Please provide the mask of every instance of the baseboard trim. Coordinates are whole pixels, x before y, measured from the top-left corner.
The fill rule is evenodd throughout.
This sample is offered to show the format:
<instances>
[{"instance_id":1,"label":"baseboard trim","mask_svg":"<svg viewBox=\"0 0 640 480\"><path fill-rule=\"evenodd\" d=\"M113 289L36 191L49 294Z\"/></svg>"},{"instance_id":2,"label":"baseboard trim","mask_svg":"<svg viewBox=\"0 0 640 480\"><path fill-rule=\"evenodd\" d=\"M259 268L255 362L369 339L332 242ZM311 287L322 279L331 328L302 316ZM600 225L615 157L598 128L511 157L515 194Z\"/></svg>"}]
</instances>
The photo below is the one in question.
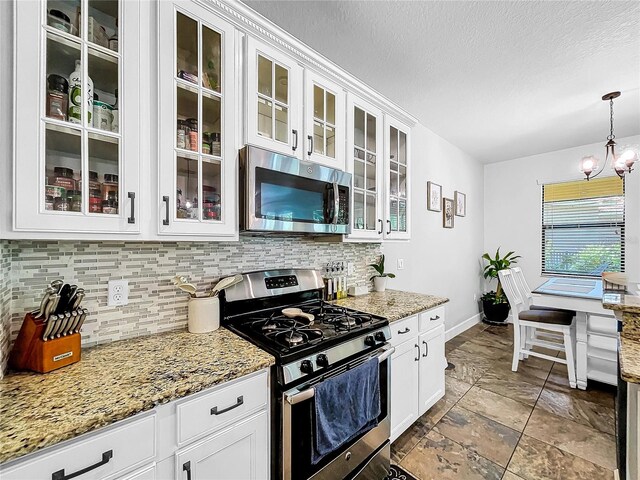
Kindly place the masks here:
<instances>
[{"instance_id":1,"label":"baseboard trim","mask_svg":"<svg viewBox=\"0 0 640 480\"><path fill-rule=\"evenodd\" d=\"M481 322L481 315L482 314L478 313L451 328L445 332L445 342L451 339L477 324Z\"/></svg>"}]
</instances>

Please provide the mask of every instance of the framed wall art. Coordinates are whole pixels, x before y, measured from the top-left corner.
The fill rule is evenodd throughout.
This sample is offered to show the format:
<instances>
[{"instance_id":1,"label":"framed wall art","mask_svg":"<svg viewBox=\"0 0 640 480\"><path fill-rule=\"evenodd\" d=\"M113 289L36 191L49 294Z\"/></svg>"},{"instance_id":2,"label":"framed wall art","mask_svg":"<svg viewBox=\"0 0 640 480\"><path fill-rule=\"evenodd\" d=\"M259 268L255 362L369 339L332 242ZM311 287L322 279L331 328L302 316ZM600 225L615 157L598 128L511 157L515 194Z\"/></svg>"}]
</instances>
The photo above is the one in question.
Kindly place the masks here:
<instances>
[{"instance_id":1,"label":"framed wall art","mask_svg":"<svg viewBox=\"0 0 640 480\"><path fill-rule=\"evenodd\" d=\"M455 210L455 215L462 217L466 216L466 194L455 190L454 194Z\"/></svg>"},{"instance_id":2,"label":"framed wall art","mask_svg":"<svg viewBox=\"0 0 640 480\"><path fill-rule=\"evenodd\" d=\"M443 214L443 228L454 228L454 212L455 214L454 205L454 200L447 198L443 198L442 206Z\"/></svg>"},{"instance_id":3,"label":"framed wall art","mask_svg":"<svg viewBox=\"0 0 640 480\"><path fill-rule=\"evenodd\" d=\"M427 206L428 210L433 211L441 211L442 205L442 186L429 181L427 183Z\"/></svg>"}]
</instances>

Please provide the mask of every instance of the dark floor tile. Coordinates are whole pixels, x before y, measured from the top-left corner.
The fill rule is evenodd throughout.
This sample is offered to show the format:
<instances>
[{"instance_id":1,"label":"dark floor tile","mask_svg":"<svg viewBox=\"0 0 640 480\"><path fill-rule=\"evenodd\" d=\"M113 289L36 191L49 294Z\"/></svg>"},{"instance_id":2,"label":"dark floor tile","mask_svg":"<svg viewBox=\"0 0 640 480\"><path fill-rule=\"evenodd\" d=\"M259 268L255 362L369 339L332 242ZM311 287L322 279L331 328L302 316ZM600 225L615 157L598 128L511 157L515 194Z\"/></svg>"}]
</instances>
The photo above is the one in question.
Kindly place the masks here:
<instances>
[{"instance_id":1,"label":"dark floor tile","mask_svg":"<svg viewBox=\"0 0 640 480\"><path fill-rule=\"evenodd\" d=\"M588 461L528 436L523 435L508 466L508 471L512 472L526 480L607 480L612 478L611 471Z\"/></svg>"},{"instance_id":2,"label":"dark floor tile","mask_svg":"<svg viewBox=\"0 0 640 480\"><path fill-rule=\"evenodd\" d=\"M434 427L434 431L477 453L481 456L503 467L506 466L520 438L520 433L495 421L455 405Z\"/></svg>"},{"instance_id":3,"label":"dark floor tile","mask_svg":"<svg viewBox=\"0 0 640 480\"><path fill-rule=\"evenodd\" d=\"M495 393L473 386L458 403L460 406L491 419L520 432L524 429L528 418L532 411L533 407Z\"/></svg>"},{"instance_id":4,"label":"dark floor tile","mask_svg":"<svg viewBox=\"0 0 640 480\"><path fill-rule=\"evenodd\" d=\"M531 406L535 405L543 386L543 381L534 377L531 378L521 373L505 370L499 371L493 370L488 370L475 384L483 389L496 393Z\"/></svg>"},{"instance_id":5,"label":"dark floor tile","mask_svg":"<svg viewBox=\"0 0 640 480\"><path fill-rule=\"evenodd\" d=\"M614 409L596 403L583 400L566 393L545 386L541 393L540 398L536 406L561 417L569 419L581 424L589 426L606 433L615 434L615 418Z\"/></svg>"},{"instance_id":6,"label":"dark floor tile","mask_svg":"<svg viewBox=\"0 0 640 480\"><path fill-rule=\"evenodd\" d=\"M435 432L431 431L428 435L423 438L418 444L401 462L401 466L417 476L422 480L500 480L504 472L503 468L472 451Z\"/></svg>"},{"instance_id":7,"label":"dark floor tile","mask_svg":"<svg viewBox=\"0 0 640 480\"><path fill-rule=\"evenodd\" d=\"M493 361L483 357L479 357L475 354L464 351L460 349L456 349L448 355L447 360L455 365L454 369L446 371L446 374L464 382L471 384L475 383L492 365Z\"/></svg>"},{"instance_id":8,"label":"dark floor tile","mask_svg":"<svg viewBox=\"0 0 640 480\"><path fill-rule=\"evenodd\" d=\"M566 364L555 363L548 377L545 387L568 394L576 398L600 404L607 407L613 408L615 399L616 387L589 380L586 391L570 387L568 378Z\"/></svg>"}]
</instances>

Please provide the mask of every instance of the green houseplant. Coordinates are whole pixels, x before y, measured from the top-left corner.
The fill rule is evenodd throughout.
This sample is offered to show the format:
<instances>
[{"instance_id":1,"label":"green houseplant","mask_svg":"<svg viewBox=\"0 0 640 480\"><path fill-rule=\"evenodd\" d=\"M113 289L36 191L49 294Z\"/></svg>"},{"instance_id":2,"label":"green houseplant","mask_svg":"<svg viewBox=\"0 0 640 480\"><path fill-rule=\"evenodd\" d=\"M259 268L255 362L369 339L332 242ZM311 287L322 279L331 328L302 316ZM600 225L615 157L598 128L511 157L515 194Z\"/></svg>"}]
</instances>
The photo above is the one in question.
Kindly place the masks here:
<instances>
[{"instance_id":1,"label":"green houseplant","mask_svg":"<svg viewBox=\"0 0 640 480\"><path fill-rule=\"evenodd\" d=\"M498 271L509 268L513 264L517 263L517 259L521 257L512 250L501 258L499 247L493 257L487 253L481 257L489 263L484 268L483 275L485 279L497 279L497 286L495 291L490 291L484 294L481 298L485 318L490 322L504 322L508 316L509 312L509 306L507 298L503 291L498 275Z\"/></svg>"},{"instance_id":2,"label":"green houseplant","mask_svg":"<svg viewBox=\"0 0 640 480\"><path fill-rule=\"evenodd\" d=\"M385 261L385 256L381 255L377 262L367 265L373 268L377 273L369 278L374 281L374 290L378 292L385 292L386 286L387 278L395 278L395 274L391 273L386 273L384 265Z\"/></svg>"}]
</instances>

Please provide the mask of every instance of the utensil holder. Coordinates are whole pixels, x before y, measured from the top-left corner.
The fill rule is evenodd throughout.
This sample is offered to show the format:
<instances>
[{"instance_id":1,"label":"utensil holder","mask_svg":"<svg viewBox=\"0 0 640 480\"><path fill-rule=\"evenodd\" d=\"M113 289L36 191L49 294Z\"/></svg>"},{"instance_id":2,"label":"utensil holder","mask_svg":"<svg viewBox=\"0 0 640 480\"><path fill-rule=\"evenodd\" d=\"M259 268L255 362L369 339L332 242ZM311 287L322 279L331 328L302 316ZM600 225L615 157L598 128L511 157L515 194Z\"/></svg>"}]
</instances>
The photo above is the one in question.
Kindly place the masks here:
<instances>
[{"instance_id":1,"label":"utensil holder","mask_svg":"<svg viewBox=\"0 0 640 480\"><path fill-rule=\"evenodd\" d=\"M24 320L11 352L9 363L10 367L16 370L29 370L42 373L46 373L77 362L81 359L81 333L76 333L45 341L42 338L46 324L43 320L37 319L29 312Z\"/></svg>"},{"instance_id":2,"label":"utensil holder","mask_svg":"<svg viewBox=\"0 0 640 480\"><path fill-rule=\"evenodd\" d=\"M188 329L190 333L206 333L211 332L219 328L220 322L220 312L219 297L193 297L189 298L188 309Z\"/></svg>"}]
</instances>

